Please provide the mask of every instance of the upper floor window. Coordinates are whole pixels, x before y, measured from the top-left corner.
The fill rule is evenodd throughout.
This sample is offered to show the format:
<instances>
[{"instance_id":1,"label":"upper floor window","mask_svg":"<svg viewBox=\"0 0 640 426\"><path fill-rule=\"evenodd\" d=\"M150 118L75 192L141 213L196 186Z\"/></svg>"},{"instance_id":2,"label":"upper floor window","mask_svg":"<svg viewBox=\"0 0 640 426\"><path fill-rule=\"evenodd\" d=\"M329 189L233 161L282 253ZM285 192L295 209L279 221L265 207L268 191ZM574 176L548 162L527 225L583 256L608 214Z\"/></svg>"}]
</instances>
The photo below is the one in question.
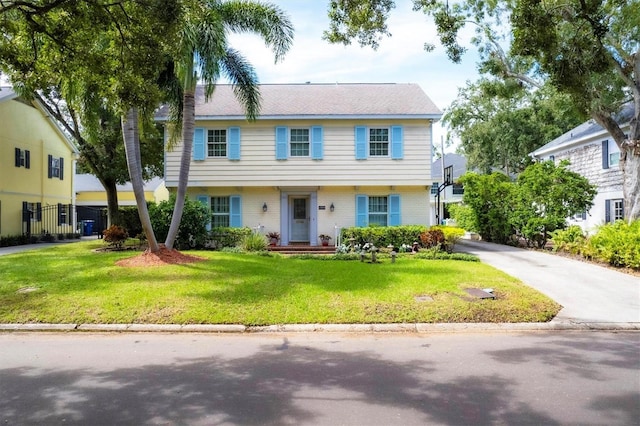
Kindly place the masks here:
<instances>
[{"instance_id":1,"label":"upper floor window","mask_svg":"<svg viewBox=\"0 0 640 426\"><path fill-rule=\"evenodd\" d=\"M18 148L15 148L15 167L24 167L27 169L31 168L30 167L30 151L28 150L22 150Z\"/></svg>"},{"instance_id":2,"label":"upper floor window","mask_svg":"<svg viewBox=\"0 0 640 426\"><path fill-rule=\"evenodd\" d=\"M610 167L618 165L620 160L620 152L618 147L614 140L603 140L602 143L602 168L607 169Z\"/></svg>"},{"instance_id":3,"label":"upper floor window","mask_svg":"<svg viewBox=\"0 0 640 426\"><path fill-rule=\"evenodd\" d=\"M389 128L370 128L369 131L369 156L389 156Z\"/></svg>"},{"instance_id":4,"label":"upper floor window","mask_svg":"<svg viewBox=\"0 0 640 426\"><path fill-rule=\"evenodd\" d=\"M60 176L60 159L58 158L52 158L51 163L51 177L55 177L59 178Z\"/></svg>"},{"instance_id":5,"label":"upper floor window","mask_svg":"<svg viewBox=\"0 0 640 426\"><path fill-rule=\"evenodd\" d=\"M438 193L439 186L439 182L433 182L431 187L430 190L430 194L435 195L439 194Z\"/></svg>"},{"instance_id":6,"label":"upper floor window","mask_svg":"<svg viewBox=\"0 0 640 426\"><path fill-rule=\"evenodd\" d=\"M207 132L207 153L209 157L227 157L227 131L224 129L209 129Z\"/></svg>"},{"instance_id":7,"label":"upper floor window","mask_svg":"<svg viewBox=\"0 0 640 426\"><path fill-rule=\"evenodd\" d=\"M310 148L309 129L290 129L290 156L295 157L309 157Z\"/></svg>"},{"instance_id":8,"label":"upper floor window","mask_svg":"<svg viewBox=\"0 0 640 426\"><path fill-rule=\"evenodd\" d=\"M58 178L63 181L64 173L64 160L62 157L58 158L48 154L48 178Z\"/></svg>"}]
</instances>

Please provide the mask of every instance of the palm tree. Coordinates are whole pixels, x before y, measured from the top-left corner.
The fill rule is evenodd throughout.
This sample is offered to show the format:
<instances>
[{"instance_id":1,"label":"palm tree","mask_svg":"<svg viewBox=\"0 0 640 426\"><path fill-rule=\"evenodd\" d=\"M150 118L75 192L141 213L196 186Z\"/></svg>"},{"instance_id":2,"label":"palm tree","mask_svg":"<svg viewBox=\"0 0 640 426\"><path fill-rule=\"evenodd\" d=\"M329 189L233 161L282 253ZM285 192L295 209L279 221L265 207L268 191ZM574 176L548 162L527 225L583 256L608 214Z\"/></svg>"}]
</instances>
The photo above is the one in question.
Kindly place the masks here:
<instances>
[{"instance_id":1,"label":"palm tree","mask_svg":"<svg viewBox=\"0 0 640 426\"><path fill-rule=\"evenodd\" d=\"M182 31L176 64L176 72L183 85L182 112L182 125L175 123L182 131L182 150L178 186L172 220L165 243L166 249L172 249L177 235L182 215L188 182L195 123L195 90L199 78L203 81L205 88L205 99L210 97L221 74L226 75L232 83L234 94L244 106L247 119L251 121L256 119L259 111L260 101L257 76L253 68L239 52L229 47L226 38L229 32L239 33L250 32L261 36L274 53L276 63L287 52L293 41L293 27L287 15L278 6L249 0L195 0L185 15L185 24Z\"/></svg>"}]
</instances>

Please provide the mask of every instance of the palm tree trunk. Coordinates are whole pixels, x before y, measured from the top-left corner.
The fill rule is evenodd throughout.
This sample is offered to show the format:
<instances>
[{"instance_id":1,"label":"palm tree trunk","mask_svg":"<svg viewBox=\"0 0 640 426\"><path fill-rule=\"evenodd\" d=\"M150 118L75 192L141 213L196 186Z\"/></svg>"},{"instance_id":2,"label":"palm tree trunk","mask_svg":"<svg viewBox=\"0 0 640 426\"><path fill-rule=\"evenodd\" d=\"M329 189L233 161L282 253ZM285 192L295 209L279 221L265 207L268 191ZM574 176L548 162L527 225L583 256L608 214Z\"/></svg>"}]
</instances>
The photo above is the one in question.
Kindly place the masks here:
<instances>
[{"instance_id":1,"label":"palm tree trunk","mask_svg":"<svg viewBox=\"0 0 640 426\"><path fill-rule=\"evenodd\" d=\"M104 179L100 181L106 192L107 200L108 226L115 225L121 225L121 221L118 202L117 185L114 179Z\"/></svg>"},{"instance_id":2,"label":"palm tree trunk","mask_svg":"<svg viewBox=\"0 0 640 426\"><path fill-rule=\"evenodd\" d=\"M140 221L148 243L150 252L159 252L160 248L154 234L144 194L144 185L142 177L142 166L140 152L138 126L138 116L137 109L131 107L126 115L121 118L123 135L128 168L138 210Z\"/></svg>"},{"instance_id":3,"label":"palm tree trunk","mask_svg":"<svg viewBox=\"0 0 640 426\"><path fill-rule=\"evenodd\" d=\"M171 222L167 237L165 241L165 245L168 249L172 249L178 234L184 207L188 183L194 132L195 120L195 90L185 90L184 94L183 111L182 148L180 168L176 199Z\"/></svg>"}]
</instances>

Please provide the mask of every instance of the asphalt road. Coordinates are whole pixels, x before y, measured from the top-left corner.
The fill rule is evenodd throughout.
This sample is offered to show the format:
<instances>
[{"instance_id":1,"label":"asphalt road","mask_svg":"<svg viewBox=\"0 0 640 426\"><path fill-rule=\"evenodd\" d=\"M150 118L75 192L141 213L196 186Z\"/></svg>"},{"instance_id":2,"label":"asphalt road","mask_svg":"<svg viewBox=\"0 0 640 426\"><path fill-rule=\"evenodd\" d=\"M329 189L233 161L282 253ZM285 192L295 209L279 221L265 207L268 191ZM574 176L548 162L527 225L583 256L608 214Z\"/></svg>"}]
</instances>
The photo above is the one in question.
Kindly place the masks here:
<instances>
[{"instance_id":1,"label":"asphalt road","mask_svg":"<svg viewBox=\"0 0 640 426\"><path fill-rule=\"evenodd\" d=\"M262 334L246 335L123 333L0 333L0 424L163 425L445 425L526 424L637 425L640 418L640 332L571 332L439 334Z\"/></svg>"}]
</instances>

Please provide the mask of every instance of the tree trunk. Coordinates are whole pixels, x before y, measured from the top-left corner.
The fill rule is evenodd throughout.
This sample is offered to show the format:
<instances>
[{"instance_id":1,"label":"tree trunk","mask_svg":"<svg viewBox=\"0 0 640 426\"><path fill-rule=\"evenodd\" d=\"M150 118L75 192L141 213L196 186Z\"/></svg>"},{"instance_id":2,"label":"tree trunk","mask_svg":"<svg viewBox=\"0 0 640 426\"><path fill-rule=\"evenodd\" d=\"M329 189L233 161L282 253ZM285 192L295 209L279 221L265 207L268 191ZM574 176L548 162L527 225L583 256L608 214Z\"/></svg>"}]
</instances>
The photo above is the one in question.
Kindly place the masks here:
<instances>
[{"instance_id":1,"label":"tree trunk","mask_svg":"<svg viewBox=\"0 0 640 426\"><path fill-rule=\"evenodd\" d=\"M621 167L623 174L624 213L628 223L640 219L640 140L628 140L622 147L620 167Z\"/></svg>"},{"instance_id":2,"label":"tree trunk","mask_svg":"<svg viewBox=\"0 0 640 426\"><path fill-rule=\"evenodd\" d=\"M107 202L108 226L115 225L121 225L121 219L119 210L117 188L116 182L110 179L101 181L102 184L106 192Z\"/></svg>"},{"instance_id":3,"label":"tree trunk","mask_svg":"<svg viewBox=\"0 0 640 426\"><path fill-rule=\"evenodd\" d=\"M180 168L176 199L171 222L167 237L165 241L165 245L168 249L172 249L176 240L183 212L189 176L193 143L195 120L195 90L185 90L184 94L183 111L182 148Z\"/></svg>"},{"instance_id":4,"label":"tree trunk","mask_svg":"<svg viewBox=\"0 0 640 426\"><path fill-rule=\"evenodd\" d=\"M153 231L144 193L144 184L142 176L142 168L140 152L138 126L138 116L137 109L132 107L122 119L122 129L128 168L138 210L140 221L148 243L150 252L158 252L160 249Z\"/></svg>"}]
</instances>

